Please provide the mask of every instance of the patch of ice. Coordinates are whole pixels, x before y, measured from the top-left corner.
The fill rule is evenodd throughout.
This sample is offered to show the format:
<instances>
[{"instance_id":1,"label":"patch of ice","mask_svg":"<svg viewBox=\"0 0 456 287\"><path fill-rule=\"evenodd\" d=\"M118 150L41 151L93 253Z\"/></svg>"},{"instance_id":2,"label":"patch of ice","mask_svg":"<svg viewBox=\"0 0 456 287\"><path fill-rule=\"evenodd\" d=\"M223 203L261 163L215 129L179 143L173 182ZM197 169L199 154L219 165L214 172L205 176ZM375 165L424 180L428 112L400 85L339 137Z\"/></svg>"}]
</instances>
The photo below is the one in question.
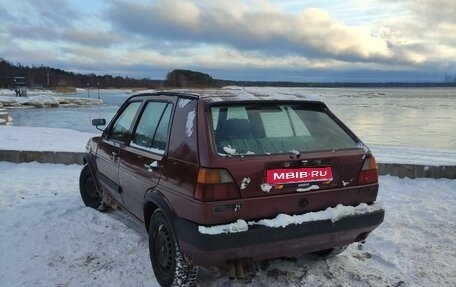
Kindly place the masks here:
<instances>
[{"instance_id":1,"label":"patch of ice","mask_svg":"<svg viewBox=\"0 0 456 287\"><path fill-rule=\"evenodd\" d=\"M261 186L260 185L262 191L265 192L269 193L273 186L267 183L262 183Z\"/></svg>"},{"instance_id":2,"label":"patch of ice","mask_svg":"<svg viewBox=\"0 0 456 287\"><path fill-rule=\"evenodd\" d=\"M244 88L245 89L234 90L230 91L234 94L235 94L238 99L245 100L257 100L258 98L256 96L249 92Z\"/></svg>"},{"instance_id":3,"label":"patch of ice","mask_svg":"<svg viewBox=\"0 0 456 287\"><path fill-rule=\"evenodd\" d=\"M299 192L304 192L313 190L317 190L321 188L317 185L310 185L309 187L303 188L297 188L296 191Z\"/></svg>"},{"instance_id":4,"label":"patch of ice","mask_svg":"<svg viewBox=\"0 0 456 287\"><path fill-rule=\"evenodd\" d=\"M250 177L247 177L242 180L240 189L242 190L246 188L247 186L251 181Z\"/></svg>"},{"instance_id":5,"label":"patch of ice","mask_svg":"<svg viewBox=\"0 0 456 287\"><path fill-rule=\"evenodd\" d=\"M196 114L195 109L193 109L193 110L189 112L187 116L186 127L186 134L188 138L192 136L193 132L194 125L194 121Z\"/></svg>"}]
</instances>

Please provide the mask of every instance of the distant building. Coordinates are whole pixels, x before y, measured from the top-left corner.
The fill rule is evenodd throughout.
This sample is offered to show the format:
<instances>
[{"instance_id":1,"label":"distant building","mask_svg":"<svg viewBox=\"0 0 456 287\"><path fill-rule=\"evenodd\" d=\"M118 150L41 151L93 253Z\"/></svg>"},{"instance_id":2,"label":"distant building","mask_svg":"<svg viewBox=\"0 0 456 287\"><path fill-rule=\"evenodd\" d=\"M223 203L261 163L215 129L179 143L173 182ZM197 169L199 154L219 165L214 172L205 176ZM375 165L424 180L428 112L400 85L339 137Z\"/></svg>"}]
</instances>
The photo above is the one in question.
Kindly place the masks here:
<instances>
[{"instance_id":1,"label":"distant building","mask_svg":"<svg viewBox=\"0 0 456 287\"><path fill-rule=\"evenodd\" d=\"M13 80L16 97L27 97L27 82L25 77L14 77Z\"/></svg>"}]
</instances>

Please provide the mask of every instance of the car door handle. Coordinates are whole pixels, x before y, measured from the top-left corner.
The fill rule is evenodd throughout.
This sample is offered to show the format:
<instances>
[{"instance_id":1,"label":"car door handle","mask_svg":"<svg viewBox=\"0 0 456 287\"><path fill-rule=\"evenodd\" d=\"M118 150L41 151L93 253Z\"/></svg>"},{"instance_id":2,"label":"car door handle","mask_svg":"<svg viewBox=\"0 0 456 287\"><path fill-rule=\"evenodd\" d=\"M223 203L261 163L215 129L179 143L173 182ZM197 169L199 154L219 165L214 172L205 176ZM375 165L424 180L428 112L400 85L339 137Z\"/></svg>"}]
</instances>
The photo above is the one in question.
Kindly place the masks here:
<instances>
[{"instance_id":1,"label":"car door handle","mask_svg":"<svg viewBox=\"0 0 456 287\"><path fill-rule=\"evenodd\" d=\"M116 150L112 152L112 156L115 158L118 158L120 155L120 150Z\"/></svg>"},{"instance_id":2,"label":"car door handle","mask_svg":"<svg viewBox=\"0 0 456 287\"><path fill-rule=\"evenodd\" d=\"M149 171L147 172L152 172L158 169L158 161L154 161L148 164L145 164L144 167Z\"/></svg>"}]
</instances>

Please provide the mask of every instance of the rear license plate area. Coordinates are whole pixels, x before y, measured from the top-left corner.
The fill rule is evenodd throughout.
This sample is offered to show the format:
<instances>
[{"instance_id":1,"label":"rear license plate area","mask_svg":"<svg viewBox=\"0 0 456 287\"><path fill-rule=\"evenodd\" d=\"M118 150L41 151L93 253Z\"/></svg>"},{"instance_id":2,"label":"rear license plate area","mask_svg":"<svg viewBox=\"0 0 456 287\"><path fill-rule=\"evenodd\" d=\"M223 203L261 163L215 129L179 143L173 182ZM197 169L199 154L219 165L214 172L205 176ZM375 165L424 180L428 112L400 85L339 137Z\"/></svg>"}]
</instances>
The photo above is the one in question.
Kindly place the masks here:
<instances>
[{"instance_id":1,"label":"rear license plate area","mask_svg":"<svg viewBox=\"0 0 456 287\"><path fill-rule=\"evenodd\" d=\"M332 174L332 170L330 166L323 167L308 167L298 168L276 169L270 169L266 171L266 182L269 184L284 184L299 183L318 182L331 181L333 178Z\"/></svg>"}]
</instances>

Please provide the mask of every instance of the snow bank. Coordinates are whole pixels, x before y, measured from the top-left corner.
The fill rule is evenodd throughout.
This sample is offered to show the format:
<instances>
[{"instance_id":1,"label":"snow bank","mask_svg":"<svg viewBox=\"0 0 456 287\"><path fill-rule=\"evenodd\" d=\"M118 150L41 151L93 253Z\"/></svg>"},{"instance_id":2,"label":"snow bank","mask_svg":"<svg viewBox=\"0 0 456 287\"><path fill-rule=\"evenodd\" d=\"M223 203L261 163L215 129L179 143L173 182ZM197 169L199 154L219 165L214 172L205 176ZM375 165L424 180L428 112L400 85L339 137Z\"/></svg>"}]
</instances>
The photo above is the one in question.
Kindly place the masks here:
<instances>
[{"instance_id":1,"label":"snow bank","mask_svg":"<svg viewBox=\"0 0 456 287\"><path fill-rule=\"evenodd\" d=\"M66 97L58 96L47 94L42 94L38 95L25 97L5 96L0 96L0 106L7 107L34 107L38 108L49 107L69 106L74 105L100 105L103 101L100 99L89 98L73 97Z\"/></svg>"},{"instance_id":2,"label":"snow bank","mask_svg":"<svg viewBox=\"0 0 456 287\"><path fill-rule=\"evenodd\" d=\"M28 89L27 91L27 95L34 95L32 96L39 95L55 95L55 93L54 92L50 90L32 89ZM13 97L15 97L15 90L7 89L0 89L0 96Z\"/></svg>"},{"instance_id":3,"label":"snow bank","mask_svg":"<svg viewBox=\"0 0 456 287\"><path fill-rule=\"evenodd\" d=\"M120 211L101 213L83 206L78 189L78 177L82 166L28 163L18 164L0 162L0 281L3 286L159 286L153 275L149 259L147 235L143 228ZM386 211L385 222L369 236L365 245L352 244L344 253L334 258L323 260L311 255L303 256L297 259L282 259L263 261L253 275L241 280L232 280L215 268L201 268L197 280L197 286L404 286L456 286L456 256L454 249L456 242L456 214L453 209L456 204L456 180L440 179L401 179L383 175L380 179L379 200L384 203Z\"/></svg>"},{"instance_id":4,"label":"snow bank","mask_svg":"<svg viewBox=\"0 0 456 287\"><path fill-rule=\"evenodd\" d=\"M0 150L49 151L80 152L85 152L85 147L88 141L91 137L98 136L95 134L85 133L67 129L53 128L32 127L0 126Z\"/></svg>"}]
</instances>

